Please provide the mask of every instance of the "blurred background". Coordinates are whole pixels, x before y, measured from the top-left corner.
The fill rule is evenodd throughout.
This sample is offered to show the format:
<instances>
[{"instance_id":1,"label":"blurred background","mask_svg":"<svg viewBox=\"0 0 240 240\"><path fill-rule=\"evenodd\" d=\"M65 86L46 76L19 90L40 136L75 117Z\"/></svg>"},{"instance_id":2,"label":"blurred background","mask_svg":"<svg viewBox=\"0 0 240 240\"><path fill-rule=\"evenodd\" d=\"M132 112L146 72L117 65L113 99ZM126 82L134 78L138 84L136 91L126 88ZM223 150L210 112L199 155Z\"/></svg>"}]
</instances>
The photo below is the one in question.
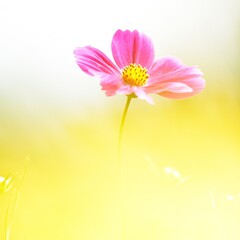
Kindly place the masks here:
<instances>
[{"instance_id":1,"label":"blurred background","mask_svg":"<svg viewBox=\"0 0 240 240\"><path fill-rule=\"evenodd\" d=\"M73 51L76 47L91 45L100 49L111 57L110 43L116 29L137 29L153 39L156 58L168 55L176 56L189 65L198 65L205 75L206 89L200 94L190 99L176 101L154 96L155 106L138 99L132 101L124 130L122 152L124 168L124 204L126 219L126 239L177 240L238 240L240 236L239 226L240 222L240 125L240 81L239 77L240 49L239 44L240 2L236 0L128 1L96 1L58 1L2 0L0 6L0 183L8 176L13 180L10 190L0 192L0 239L4 239L4 225L7 208L14 201L17 191L21 187L18 204L12 219L11 240L69 239L74 240L121 240L121 206L118 181L119 171L117 163L117 143L120 120L125 102L125 96L106 97L100 89L99 81L81 72L74 59Z\"/></svg>"}]
</instances>

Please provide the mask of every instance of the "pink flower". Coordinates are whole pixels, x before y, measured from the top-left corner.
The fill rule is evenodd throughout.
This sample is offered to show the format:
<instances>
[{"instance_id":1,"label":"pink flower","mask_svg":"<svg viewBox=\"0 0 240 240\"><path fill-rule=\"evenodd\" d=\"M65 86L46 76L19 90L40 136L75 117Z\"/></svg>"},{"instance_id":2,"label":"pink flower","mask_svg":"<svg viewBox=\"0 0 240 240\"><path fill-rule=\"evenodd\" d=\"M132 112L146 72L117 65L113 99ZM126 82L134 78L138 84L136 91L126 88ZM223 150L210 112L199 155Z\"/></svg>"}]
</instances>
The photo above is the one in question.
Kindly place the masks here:
<instances>
[{"instance_id":1,"label":"pink flower","mask_svg":"<svg viewBox=\"0 0 240 240\"><path fill-rule=\"evenodd\" d=\"M154 50L152 42L150 38L136 30L132 31L127 30L125 31L117 30L112 39L112 53L115 63L111 60L101 51L93 47L89 46L78 48L74 51L77 63L84 72L92 76L98 77L101 81L102 90L106 91L106 96L112 96L116 94L120 94L131 95L147 101L152 104L154 100L148 95L154 93L165 97L175 99L180 99L190 97L196 95L204 89L205 83L202 72L194 66L189 66L185 65L178 59L174 57L165 57L154 61Z\"/></svg>"}]
</instances>

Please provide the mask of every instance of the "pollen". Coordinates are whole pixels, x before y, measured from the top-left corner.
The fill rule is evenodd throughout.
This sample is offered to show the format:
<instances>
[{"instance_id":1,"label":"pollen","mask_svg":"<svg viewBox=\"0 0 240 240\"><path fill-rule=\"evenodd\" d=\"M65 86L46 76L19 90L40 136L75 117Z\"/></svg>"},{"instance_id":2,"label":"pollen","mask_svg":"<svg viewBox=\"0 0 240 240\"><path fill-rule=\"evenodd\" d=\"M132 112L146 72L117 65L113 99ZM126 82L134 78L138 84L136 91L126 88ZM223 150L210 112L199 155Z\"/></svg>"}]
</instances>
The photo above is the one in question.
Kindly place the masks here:
<instances>
[{"instance_id":1,"label":"pollen","mask_svg":"<svg viewBox=\"0 0 240 240\"><path fill-rule=\"evenodd\" d=\"M122 78L124 82L125 83L132 86L142 86L146 84L149 77L148 72L147 74L147 69L142 67L140 64L130 64L130 65L123 68L122 73Z\"/></svg>"}]
</instances>

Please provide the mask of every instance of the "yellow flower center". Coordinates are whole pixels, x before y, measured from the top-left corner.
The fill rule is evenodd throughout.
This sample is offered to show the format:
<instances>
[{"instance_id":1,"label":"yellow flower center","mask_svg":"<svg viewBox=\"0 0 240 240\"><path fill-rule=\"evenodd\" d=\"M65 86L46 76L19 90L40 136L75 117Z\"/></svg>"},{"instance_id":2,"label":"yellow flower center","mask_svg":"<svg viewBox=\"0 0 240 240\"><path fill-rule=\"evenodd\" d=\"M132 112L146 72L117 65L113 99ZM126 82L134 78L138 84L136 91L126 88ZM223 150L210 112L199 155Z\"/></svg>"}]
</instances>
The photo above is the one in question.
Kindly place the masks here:
<instances>
[{"instance_id":1,"label":"yellow flower center","mask_svg":"<svg viewBox=\"0 0 240 240\"><path fill-rule=\"evenodd\" d=\"M147 73L147 69L142 67L140 64L130 64L130 65L123 68L122 73L122 78L125 83L130 85L133 86L141 86L145 85L149 76Z\"/></svg>"}]
</instances>

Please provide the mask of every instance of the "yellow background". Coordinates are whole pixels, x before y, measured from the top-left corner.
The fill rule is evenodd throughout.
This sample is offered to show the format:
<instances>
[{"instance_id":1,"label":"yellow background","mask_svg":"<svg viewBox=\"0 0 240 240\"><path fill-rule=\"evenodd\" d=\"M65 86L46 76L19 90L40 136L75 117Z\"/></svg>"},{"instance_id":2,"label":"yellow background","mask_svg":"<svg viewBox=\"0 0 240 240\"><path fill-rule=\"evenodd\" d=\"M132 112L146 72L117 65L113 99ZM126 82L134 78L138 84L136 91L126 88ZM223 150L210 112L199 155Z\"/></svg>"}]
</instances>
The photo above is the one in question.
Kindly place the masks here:
<instances>
[{"instance_id":1,"label":"yellow background","mask_svg":"<svg viewBox=\"0 0 240 240\"><path fill-rule=\"evenodd\" d=\"M122 112L126 100L125 96L106 97L100 89L99 81L82 73L76 64L72 52L76 46L93 45L111 56L110 45L112 36L116 29L138 29L151 37L155 45L156 59L168 55L178 56L188 65L198 65L205 75L206 89L199 95L190 99L176 101L154 96L155 105L151 106L142 100L134 99L130 105L123 136L122 156L124 167L124 205L126 221L126 240L144 239L159 240L238 240L240 236L239 226L240 222L240 166L239 51L239 1L196 0L172 1L165 2L151 0L146 2L132 1L95 1L83 2L71 0L66 2L52 1L33 2L25 1L1 1L0 6L0 25L1 29L0 50L1 54L0 65L0 176L6 176L10 173L14 180L11 191L0 194L0 240L4 240L3 233L6 208L16 195L15 188L20 186L26 163L27 168L12 226L11 240L67 240L121 240L121 211L117 143Z\"/></svg>"}]
</instances>

